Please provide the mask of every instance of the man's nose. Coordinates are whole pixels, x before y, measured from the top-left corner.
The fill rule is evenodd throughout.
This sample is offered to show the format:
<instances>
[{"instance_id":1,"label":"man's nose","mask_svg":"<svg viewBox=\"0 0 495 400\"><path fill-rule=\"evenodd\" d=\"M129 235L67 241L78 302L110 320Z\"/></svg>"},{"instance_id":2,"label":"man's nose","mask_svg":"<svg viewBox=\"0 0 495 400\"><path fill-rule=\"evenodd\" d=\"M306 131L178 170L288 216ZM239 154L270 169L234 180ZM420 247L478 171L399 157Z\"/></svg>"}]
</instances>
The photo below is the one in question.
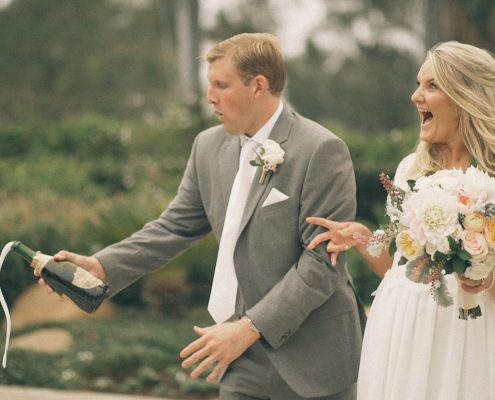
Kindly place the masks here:
<instances>
[{"instance_id":1,"label":"man's nose","mask_svg":"<svg viewBox=\"0 0 495 400\"><path fill-rule=\"evenodd\" d=\"M210 104L216 104L218 101L217 96L215 95L213 90L209 87L208 86L207 92L207 96L206 94L207 100L207 102Z\"/></svg>"}]
</instances>

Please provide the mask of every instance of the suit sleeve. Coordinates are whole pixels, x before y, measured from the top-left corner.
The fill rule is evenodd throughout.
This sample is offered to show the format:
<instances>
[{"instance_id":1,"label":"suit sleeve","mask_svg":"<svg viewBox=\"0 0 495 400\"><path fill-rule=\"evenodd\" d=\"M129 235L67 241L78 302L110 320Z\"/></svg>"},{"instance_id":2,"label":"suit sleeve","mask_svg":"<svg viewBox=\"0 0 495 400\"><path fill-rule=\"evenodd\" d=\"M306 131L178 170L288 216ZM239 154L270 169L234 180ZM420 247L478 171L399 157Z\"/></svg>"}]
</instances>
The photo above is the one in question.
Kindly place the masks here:
<instances>
[{"instance_id":1,"label":"suit sleeve","mask_svg":"<svg viewBox=\"0 0 495 400\"><path fill-rule=\"evenodd\" d=\"M163 213L156 219L148 223L140 230L136 232L131 236L98 252L94 255L102 264L107 274L111 297L143 275L158 269L206 235L211 229L202 202L198 185L195 161L199 137L195 142L183 177L176 196Z\"/></svg>"},{"instance_id":2,"label":"suit sleeve","mask_svg":"<svg viewBox=\"0 0 495 400\"><path fill-rule=\"evenodd\" d=\"M326 141L315 149L308 164L302 188L299 221L299 235L303 250L297 263L293 265L281 281L276 285L254 306L245 312L250 316L262 333L264 338L272 348L278 348L294 333L313 311L326 302L334 295L339 285L346 285L348 278L344 255L338 256L338 265L332 268L330 258L325 245L321 245L311 252L305 248L314 236L324 229L306 223L305 218L311 216L318 216L337 221L354 220L356 207L355 192L355 179L352 164L347 146L337 137Z\"/></svg>"}]
</instances>

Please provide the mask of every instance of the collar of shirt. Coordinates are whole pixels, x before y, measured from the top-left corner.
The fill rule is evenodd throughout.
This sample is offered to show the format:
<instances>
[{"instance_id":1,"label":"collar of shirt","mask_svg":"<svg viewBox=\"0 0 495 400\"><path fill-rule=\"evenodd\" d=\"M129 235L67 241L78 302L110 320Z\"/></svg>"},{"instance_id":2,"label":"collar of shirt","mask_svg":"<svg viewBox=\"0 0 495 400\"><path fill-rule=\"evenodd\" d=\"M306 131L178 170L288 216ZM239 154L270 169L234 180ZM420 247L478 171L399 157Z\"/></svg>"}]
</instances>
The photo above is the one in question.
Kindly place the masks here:
<instances>
[{"instance_id":1,"label":"collar of shirt","mask_svg":"<svg viewBox=\"0 0 495 400\"><path fill-rule=\"evenodd\" d=\"M264 141L268 139L271 132L273 128L283 109L283 103L284 102L280 101L278 107L274 113L270 118L255 134L250 137L244 134L240 136L240 142L242 146L246 140L252 140L256 142L261 145Z\"/></svg>"}]
</instances>

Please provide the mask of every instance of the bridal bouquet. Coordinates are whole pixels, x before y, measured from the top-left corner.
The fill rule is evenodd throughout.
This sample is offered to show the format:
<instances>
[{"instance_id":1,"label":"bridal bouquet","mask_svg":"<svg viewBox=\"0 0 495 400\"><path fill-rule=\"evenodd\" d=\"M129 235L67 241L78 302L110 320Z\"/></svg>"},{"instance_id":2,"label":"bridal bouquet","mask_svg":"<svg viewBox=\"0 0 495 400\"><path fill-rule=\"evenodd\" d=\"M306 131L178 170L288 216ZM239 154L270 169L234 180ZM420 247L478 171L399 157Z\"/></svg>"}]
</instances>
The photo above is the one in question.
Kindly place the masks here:
<instances>
[{"instance_id":1,"label":"bridal bouquet","mask_svg":"<svg viewBox=\"0 0 495 400\"><path fill-rule=\"evenodd\" d=\"M375 231L367 243L367 250L372 255L378 256L386 244L390 244L389 250L392 255L396 250L402 255L398 265L405 265L407 278L418 283L429 284L435 301L442 306L449 306L454 304L443 275L454 273L463 274L468 278L475 280L486 279L495 266L495 179L472 165L464 172L458 169L442 170L431 175L408 181L409 189L404 190L394 185L388 177L382 173L380 179L389 196L386 210L389 221L387 225ZM459 283L458 289L459 318L464 319L481 317L481 311L476 294L464 292Z\"/></svg>"}]
</instances>

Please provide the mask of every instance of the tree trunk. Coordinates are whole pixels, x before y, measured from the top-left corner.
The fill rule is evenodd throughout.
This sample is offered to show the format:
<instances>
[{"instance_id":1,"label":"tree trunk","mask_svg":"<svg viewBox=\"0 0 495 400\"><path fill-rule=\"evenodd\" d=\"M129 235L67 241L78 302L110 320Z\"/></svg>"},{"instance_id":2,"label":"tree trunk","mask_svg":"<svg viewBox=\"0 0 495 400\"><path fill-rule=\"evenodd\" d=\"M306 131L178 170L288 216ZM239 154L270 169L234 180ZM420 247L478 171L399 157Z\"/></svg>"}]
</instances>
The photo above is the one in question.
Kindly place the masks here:
<instances>
[{"instance_id":1,"label":"tree trunk","mask_svg":"<svg viewBox=\"0 0 495 400\"><path fill-rule=\"evenodd\" d=\"M469 2L458 0L443 1L442 18L438 21L441 22L441 40L456 40L460 42L470 44L487 49L493 52L495 49L495 3L484 0L469 0ZM432 4L436 0L427 0Z\"/></svg>"},{"instance_id":2,"label":"tree trunk","mask_svg":"<svg viewBox=\"0 0 495 400\"><path fill-rule=\"evenodd\" d=\"M180 100L186 105L194 109L199 109L200 90L199 83L199 63L198 59L199 55L199 30L198 17L199 7L198 0L176 0L175 6L178 69L178 91L180 95Z\"/></svg>"}]
</instances>

